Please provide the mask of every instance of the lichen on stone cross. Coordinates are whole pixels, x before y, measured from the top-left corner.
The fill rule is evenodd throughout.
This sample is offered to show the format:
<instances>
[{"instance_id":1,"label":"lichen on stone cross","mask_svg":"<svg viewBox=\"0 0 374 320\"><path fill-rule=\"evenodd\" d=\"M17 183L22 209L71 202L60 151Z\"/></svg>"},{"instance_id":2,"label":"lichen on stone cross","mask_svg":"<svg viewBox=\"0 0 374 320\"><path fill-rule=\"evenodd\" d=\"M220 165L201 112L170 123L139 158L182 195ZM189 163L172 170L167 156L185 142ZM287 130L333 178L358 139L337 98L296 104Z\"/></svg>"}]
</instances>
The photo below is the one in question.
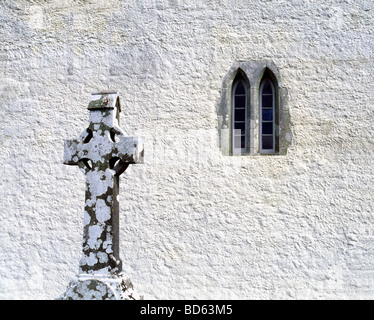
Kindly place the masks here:
<instances>
[{"instance_id":1,"label":"lichen on stone cross","mask_svg":"<svg viewBox=\"0 0 374 320\"><path fill-rule=\"evenodd\" d=\"M90 122L88 127L77 140L65 140L64 153L64 164L77 165L86 174L86 189L85 196L83 252L79 267L79 274L89 274L111 275L121 273L122 265L119 253L119 205L118 201L119 187L119 177L127 168L130 164L143 163L143 138L127 137L119 127L120 102L117 93L99 93L92 95L88 108L90 112Z\"/></svg>"}]
</instances>

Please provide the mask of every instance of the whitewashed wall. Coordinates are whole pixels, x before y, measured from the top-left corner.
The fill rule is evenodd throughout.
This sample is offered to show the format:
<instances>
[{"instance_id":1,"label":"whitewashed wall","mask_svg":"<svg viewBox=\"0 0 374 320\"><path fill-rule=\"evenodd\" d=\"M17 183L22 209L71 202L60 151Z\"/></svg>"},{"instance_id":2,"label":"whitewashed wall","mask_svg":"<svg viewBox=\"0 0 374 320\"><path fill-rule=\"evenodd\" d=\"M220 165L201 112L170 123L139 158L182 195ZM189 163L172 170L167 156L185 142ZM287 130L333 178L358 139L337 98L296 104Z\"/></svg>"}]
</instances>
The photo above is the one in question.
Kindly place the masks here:
<instances>
[{"instance_id":1,"label":"whitewashed wall","mask_svg":"<svg viewBox=\"0 0 374 320\"><path fill-rule=\"evenodd\" d=\"M91 92L118 89L122 101L121 127L128 135L145 137L145 164L132 166L122 175L120 192L121 254L125 274L131 278L137 290L149 299L273 299L372 298L374 294L373 212L374 148L373 54L374 2L370 0L291 0L260 1L256 0L188 0L75 1L71 0L1 0L0 5L0 209L0 299L53 299L63 293L69 282L77 273L81 249L85 178L78 168L62 165L64 138L77 138L88 124L88 104ZM220 103L223 79L237 61L271 61L279 70L283 86L287 89L292 141L285 156L236 157L223 156L218 146L217 107Z\"/></svg>"}]
</instances>

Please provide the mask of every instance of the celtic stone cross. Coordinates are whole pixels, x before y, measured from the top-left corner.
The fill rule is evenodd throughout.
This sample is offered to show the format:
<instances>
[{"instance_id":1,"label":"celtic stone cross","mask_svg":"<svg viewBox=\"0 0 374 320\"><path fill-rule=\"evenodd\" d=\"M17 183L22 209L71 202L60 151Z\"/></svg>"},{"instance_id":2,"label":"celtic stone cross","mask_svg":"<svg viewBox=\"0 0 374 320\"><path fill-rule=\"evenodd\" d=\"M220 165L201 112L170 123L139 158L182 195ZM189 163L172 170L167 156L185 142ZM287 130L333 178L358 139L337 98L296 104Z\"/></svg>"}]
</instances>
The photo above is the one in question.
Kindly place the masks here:
<instances>
[{"instance_id":1,"label":"celtic stone cross","mask_svg":"<svg viewBox=\"0 0 374 320\"><path fill-rule=\"evenodd\" d=\"M90 112L90 124L77 140L65 140L64 153L64 164L77 165L84 173L86 177L86 183L84 217L83 250L79 266L79 277L71 282L65 294L64 299L112 299L133 298L132 293L128 294L132 286L130 282L122 279L122 264L119 254L119 205L118 201L119 187L119 176L128 168L129 164L143 163L143 155L144 151L142 138L127 137L119 127L119 114L121 110L120 102L117 93L100 93L92 95L88 108Z\"/></svg>"}]
</instances>

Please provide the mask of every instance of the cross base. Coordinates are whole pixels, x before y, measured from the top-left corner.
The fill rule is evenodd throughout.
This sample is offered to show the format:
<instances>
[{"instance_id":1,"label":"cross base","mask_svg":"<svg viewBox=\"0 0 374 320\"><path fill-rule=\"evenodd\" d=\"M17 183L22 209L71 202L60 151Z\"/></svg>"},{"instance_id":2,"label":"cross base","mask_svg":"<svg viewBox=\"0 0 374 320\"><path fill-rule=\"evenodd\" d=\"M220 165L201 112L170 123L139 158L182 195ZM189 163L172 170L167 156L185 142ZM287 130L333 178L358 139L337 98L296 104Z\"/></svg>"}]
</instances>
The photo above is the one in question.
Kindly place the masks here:
<instances>
[{"instance_id":1,"label":"cross base","mask_svg":"<svg viewBox=\"0 0 374 320\"><path fill-rule=\"evenodd\" d=\"M89 275L81 274L70 282L66 291L58 300L143 300L143 296L140 296L134 289L130 279L126 278L121 274L115 276Z\"/></svg>"}]
</instances>

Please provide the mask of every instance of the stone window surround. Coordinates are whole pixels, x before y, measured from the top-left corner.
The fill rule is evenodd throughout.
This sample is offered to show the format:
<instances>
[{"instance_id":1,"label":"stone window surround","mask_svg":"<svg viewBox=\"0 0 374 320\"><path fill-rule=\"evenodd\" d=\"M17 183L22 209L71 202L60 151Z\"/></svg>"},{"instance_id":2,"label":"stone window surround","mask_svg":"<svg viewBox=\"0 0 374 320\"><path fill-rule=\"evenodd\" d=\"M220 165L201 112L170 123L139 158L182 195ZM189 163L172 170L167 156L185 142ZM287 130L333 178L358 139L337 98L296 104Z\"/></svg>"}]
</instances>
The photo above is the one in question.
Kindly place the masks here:
<instances>
[{"instance_id":1,"label":"stone window surround","mask_svg":"<svg viewBox=\"0 0 374 320\"><path fill-rule=\"evenodd\" d=\"M280 74L274 63L270 61L239 61L234 63L224 78L222 84L221 98L217 107L219 139L219 147L224 155L259 156L285 155L290 144L292 135L290 125L290 119L288 107L288 90L282 84ZM275 122L276 126L275 131L276 136L275 141L275 153L260 153L260 100L259 91L262 80L265 73L269 75L275 87ZM232 142L232 93L233 85L239 72L246 82L249 88L247 120L247 140L245 153L233 153Z\"/></svg>"}]
</instances>

